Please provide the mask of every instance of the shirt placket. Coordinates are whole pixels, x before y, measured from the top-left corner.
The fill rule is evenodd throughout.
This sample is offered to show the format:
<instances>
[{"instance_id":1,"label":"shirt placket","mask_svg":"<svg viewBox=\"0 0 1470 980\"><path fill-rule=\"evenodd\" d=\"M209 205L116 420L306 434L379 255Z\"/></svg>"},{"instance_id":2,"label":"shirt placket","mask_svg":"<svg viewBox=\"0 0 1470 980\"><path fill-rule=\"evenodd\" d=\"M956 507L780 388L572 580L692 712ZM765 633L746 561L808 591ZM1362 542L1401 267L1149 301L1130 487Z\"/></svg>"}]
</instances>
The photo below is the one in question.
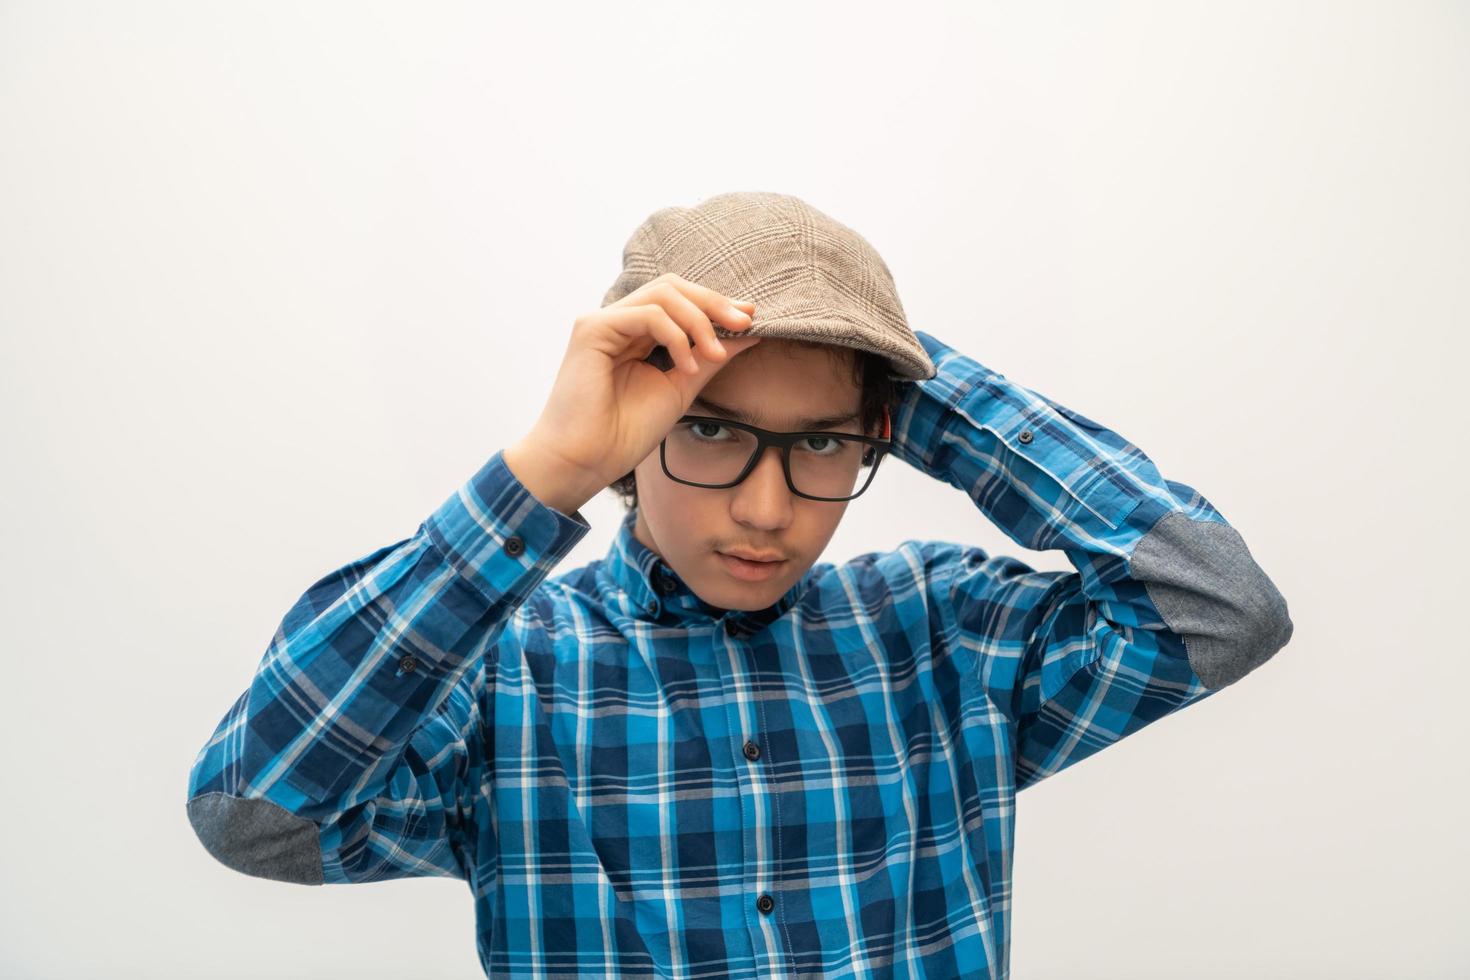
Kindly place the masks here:
<instances>
[{"instance_id":1,"label":"shirt placket","mask_svg":"<svg viewBox=\"0 0 1470 980\"><path fill-rule=\"evenodd\" d=\"M729 670L723 671L727 710L733 736L730 743L739 748L734 758L740 797L744 851L743 871L745 916L761 977L786 977L791 975L785 938L782 934L776 876L774 806L766 772L754 673L749 664L752 625L735 612L722 617L714 638L717 654Z\"/></svg>"}]
</instances>

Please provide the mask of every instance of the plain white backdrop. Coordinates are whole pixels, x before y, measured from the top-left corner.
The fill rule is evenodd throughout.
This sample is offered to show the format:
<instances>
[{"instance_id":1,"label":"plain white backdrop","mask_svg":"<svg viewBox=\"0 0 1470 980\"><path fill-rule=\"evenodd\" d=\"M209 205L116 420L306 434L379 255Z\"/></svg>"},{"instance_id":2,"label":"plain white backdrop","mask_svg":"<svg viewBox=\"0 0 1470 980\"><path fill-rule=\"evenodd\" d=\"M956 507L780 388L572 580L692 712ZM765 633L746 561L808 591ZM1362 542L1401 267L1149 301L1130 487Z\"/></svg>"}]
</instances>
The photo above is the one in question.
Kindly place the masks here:
<instances>
[{"instance_id":1,"label":"plain white backdrop","mask_svg":"<svg viewBox=\"0 0 1470 980\"><path fill-rule=\"evenodd\" d=\"M1467 724L1465 331L1470 322L1470 13L1464 3L1039 4L689 3L0 3L0 409L4 425L3 676L0 680L0 976L21 978L478 977L469 889L445 878L312 888L246 877L213 861L184 814L192 758L247 683L282 615L311 581L402 537L539 413L576 315L598 307L631 230L652 210L739 188L792 192L865 235L892 268L911 324L1118 431L1219 507L1287 598L1296 632L1277 657L1228 691L1154 725L1019 796L1012 964L1016 978L1438 978L1470 975ZM1018 549L959 492L894 461L844 518L825 561L922 537L969 542L1051 569L1070 569L1064 555ZM583 509L593 526L566 568L602 555L622 510L608 491Z\"/></svg>"}]
</instances>

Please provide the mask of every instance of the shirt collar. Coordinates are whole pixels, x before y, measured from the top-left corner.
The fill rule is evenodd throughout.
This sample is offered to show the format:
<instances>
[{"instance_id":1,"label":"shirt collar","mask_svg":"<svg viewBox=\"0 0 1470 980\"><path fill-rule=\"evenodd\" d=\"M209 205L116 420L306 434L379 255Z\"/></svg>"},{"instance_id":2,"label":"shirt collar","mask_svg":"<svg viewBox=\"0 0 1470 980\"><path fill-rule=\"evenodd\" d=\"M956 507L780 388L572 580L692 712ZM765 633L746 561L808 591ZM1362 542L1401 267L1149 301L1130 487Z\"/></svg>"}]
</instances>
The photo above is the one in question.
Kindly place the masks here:
<instances>
[{"instance_id":1,"label":"shirt collar","mask_svg":"<svg viewBox=\"0 0 1470 980\"><path fill-rule=\"evenodd\" d=\"M739 621L753 631L784 615L804 593L814 577L814 570L809 568L798 581L771 605L761 610L729 610L710 604L694 593L684 581L658 554L638 540L634 533L637 511L636 506L625 514L602 562L600 574L628 596L631 607L626 611L634 618L647 621L713 621L728 618Z\"/></svg>"}]
</instances>

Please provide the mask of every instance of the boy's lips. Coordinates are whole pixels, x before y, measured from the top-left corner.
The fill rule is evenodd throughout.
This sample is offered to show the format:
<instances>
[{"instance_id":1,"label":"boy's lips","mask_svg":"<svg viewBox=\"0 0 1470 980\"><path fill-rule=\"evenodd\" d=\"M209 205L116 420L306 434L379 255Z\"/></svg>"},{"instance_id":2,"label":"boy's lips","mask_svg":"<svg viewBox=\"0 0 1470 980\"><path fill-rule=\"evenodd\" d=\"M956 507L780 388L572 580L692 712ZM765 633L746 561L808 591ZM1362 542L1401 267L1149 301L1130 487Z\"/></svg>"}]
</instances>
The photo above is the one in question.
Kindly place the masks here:
<instances>
[{"instance_id":1,"label":"boy's lips","mask_svg":"<svg viewBox=\"0 0 1470 980\"><path fill-rule=\"evenodd\" d=\"M716 551L731 574L740 579L750 582L763 581L779 573L784 565L786 560L761 562L747 560L726 552Z\"/></svg>"},{"instance_id":2,"label":"boy's lips","mask_svg":"<svg viewBox=\"0 0 1470 980\"><path fill-rule=\"evenodd\" d=\"M751 561L768 562L784 560L784 556L776 552L761 552L744 549L733 549L721 553Z\"/></svg>"}]
</instances>

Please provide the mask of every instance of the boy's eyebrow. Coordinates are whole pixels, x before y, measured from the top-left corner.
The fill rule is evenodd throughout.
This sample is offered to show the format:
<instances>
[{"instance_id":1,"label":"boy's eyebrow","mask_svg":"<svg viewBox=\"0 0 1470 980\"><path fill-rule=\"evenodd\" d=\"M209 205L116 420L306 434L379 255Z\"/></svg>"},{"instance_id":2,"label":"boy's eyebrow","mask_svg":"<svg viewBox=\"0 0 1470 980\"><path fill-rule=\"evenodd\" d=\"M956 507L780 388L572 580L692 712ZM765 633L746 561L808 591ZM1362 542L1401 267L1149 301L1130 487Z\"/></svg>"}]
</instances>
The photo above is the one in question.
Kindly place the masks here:
<instances>
[{"instance_id":1,"label":"boy's eyebrow","mask_svg":"<svg viewBox=\"0 0 1470 980\"><path fill-rule=\"evenodd\" d=\"M691 401L691 408L700 407L704 410L737 421L754 425L758 424L752 415L738 409L718 404L702 395L698 395ZM858 411L846 415L826 417L805 417L794 420L797 430L809 430L824 429L858 419Z\"/></svg>"}]
</instances>

